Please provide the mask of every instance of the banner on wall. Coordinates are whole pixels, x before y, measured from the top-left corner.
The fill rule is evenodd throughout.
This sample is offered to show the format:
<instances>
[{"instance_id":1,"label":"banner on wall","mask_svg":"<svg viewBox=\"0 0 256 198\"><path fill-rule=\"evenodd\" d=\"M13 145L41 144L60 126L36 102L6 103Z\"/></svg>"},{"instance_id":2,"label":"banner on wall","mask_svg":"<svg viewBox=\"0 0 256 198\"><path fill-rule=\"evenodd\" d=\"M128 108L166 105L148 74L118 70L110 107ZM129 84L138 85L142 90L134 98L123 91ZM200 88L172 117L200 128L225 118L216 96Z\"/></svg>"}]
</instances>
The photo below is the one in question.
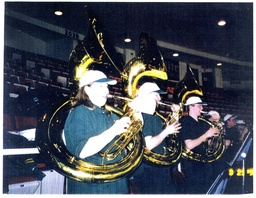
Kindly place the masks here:
<instances>
[{"instance_id":1,"label":"banner on wall","mask_svg":"<svg viewBox=\"0 0 256 198\"><path fill-rule=\"evenodd\" d=\"M179 81L179 62L177 61L172 60L168 59L165 59L165 63L167 68L168 79L170 80Z\"/></svg>"}]
</instances>

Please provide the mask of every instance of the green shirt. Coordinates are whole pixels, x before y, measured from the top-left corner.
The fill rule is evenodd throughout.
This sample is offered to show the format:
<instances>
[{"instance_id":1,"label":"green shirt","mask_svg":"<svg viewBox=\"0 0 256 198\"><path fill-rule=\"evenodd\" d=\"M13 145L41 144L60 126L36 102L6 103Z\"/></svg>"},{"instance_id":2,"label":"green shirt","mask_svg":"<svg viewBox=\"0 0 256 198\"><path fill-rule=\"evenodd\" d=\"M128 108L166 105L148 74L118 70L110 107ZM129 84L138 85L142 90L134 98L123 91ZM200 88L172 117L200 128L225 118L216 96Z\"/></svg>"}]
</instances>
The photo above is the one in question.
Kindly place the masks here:
<instances>
[{"instance_id":1,"label":"green shirt","mask_svg":"<svg viewBox=\"0 0 256 198\"><path fill-rule=\"evenodd\" d=\"M72 109L69 114L66 120L64 130L66 145L67 149L74 155L78 157L81 151L86 143L90 137L98 135L109 128L114 124L115 120L120 118L115 114L111 114L107 111L98 107L89 108L83 105L81 105ZM68 193L71 194L123 194L128 193L128 182L127 178L126 178L112 182L102 183L85 183L76 181L72 179L68 179ZM96 164L102 164L102 157L97 153L83 160ZM104 160L104 164L111 163L117 161L122 157L120 156L112 161ZM108 145L103 148L102 154L107 147L108 149Z\"/></svg>"}]
</instances>

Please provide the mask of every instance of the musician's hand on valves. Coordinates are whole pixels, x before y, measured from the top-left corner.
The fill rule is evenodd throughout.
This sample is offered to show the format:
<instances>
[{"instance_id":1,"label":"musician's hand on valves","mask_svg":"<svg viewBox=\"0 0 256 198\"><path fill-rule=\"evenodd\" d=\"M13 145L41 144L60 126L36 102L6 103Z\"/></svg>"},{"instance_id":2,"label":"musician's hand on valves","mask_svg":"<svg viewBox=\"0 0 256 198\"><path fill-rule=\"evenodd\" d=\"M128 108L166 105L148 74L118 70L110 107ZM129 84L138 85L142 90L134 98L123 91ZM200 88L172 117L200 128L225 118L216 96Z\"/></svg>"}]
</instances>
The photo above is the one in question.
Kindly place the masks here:
<instances>
[{"instance_id":1,"label":"musician's hand on valves","mask_svg":"<svg viewBox=\"0 0 256 198\"><path fill-rule=\"evenodd\" d=\"M209 137L218 136L220 132L218 128L216 127L212 128L210 128L206 133L207 137Z\"/></svg>"},{"instance_id":2,"label":"musician's hand on valves","mask_svg":"<svg viewBox=\"0 0 256 198\"><path fill-rule=\"evenodd\" d=\"M177 121L171 124L166 126L165 130L164 130L167 134L168 135L176 133L179 133L179 131L181 128L181 124Z\"/></svg>"},{"instance_id":3,"label":"musician's hand on valves","mask_svg":"<svg viewBox=\"0 0 256 198\"><path fill-rule=\"evenodd\" d=\"M115 134L116 135L120 135L122 133L127 132L127 130L131 123L131 121L129 117L123 117L121 118L114 123L111 128L111 129Z\"/></svg>"}]
</instances>

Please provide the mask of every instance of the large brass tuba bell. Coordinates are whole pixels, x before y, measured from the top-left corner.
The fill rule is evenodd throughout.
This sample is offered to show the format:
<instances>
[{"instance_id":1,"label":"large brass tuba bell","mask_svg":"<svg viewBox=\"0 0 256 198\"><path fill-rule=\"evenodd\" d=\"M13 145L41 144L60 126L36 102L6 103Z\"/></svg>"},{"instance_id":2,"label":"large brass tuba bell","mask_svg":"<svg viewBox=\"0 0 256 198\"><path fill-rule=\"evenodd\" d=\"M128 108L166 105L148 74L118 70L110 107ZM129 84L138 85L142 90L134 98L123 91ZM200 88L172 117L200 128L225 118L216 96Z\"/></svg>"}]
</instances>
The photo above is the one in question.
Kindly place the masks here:
<instances>
[{"instance_id":1,"label":"large brass tuba bell","mask_svg":"<svg viewBox=\"0 0 256 198\"><path fill-rule=\"evenodd\" d=\"M167 80L168 78L166 71L167 71L165 63L161 53L154 38L149 35L145 33L140 33L140 51L138 56L128 62L125 67L125 71L128 75L127 81L129 83L125 87L128 97L133 98L136 96L138 83L144 77L148 77L154 80L156 79ZM155 165L162 165L166 166L174 163L180 158L182 150L182 146L180 140L177 135L173 134L168 136L166 140L169 144L166 149L166 153L162 154L154 152L146 148L144 150L144 158L145 162L154 164ZM168 118L164 118L159 112L157 116L160 116L166 124L173 122L177 116L170 114Z\"/></svg>"},{"instance_id":2,"label":"large brass tuba bell","mask_svg":"<svg viewBox=\"0 0 256 198\"><path fill-rule=\"evenodd\" d=\"M85 72L98 66L107 61L114 66L117 71L121 73L122 63L112 59L112 57L116 57L117 54L113 47L110 46L104 36L105 36L102 25L96 16L94 12L86 7L86 11L89 21L89 25L87 34L83 41L80 42L72 52L70 58L69 65L71 73L70 74L71 78L70 83L72 87L72 92L68 99L59 100L58 103L54 104L50 107L49 111L45 113L39 121L36 131L36 137L38 144L38 148L48 165L60 173L75 180L83 182L93 182L97 183L114 181L122 178L126 176L136 168L140 163L142 159L143 149L143 138L141 133L139 133L142 126L140 120L138 124L139 128L133 128L128 132L134 132L132 139L127 142L128 143L132 142L132 146L128 148L125 144L126 154L121 160L112 163L111 161L107 164L92 164L71 154L65 147L65 143L62 137L65 122L73 102L78 90L78 84L81 77ZM115 113L123 114L126 113L108 105L108 109ZM133 122L132 126L138 123ZM121 138L121 143L124 141Z\"/></svg>"},{"instance_id":3,"label":"large brass tuba bell","mask_svg":"<svg viewBox=\"0 0 256 198\"><path fill-rule=\"evenodd\" d=\"M194 95L203 96L203 94L202 90L197 81L195 78L194 74L191 67L188 64L187 66L187 71L183 79L177 83L175 87L173 96L175 103L180 103L183 108L184 104L184 103L186 99L190 96Z\"/></svg>"},{"instance_id":4,"label":"large brass tuba bell","mask_svg":"<svg viewBox=\"0 0 256 198\"><path fill-rule=\"evenodd\" d=\"M123 76L124 82L125 80L124 87L125 91L128 97L133 98L136 96L138 84L139 80L140 80L144 77L149 77L154 79L158 79L167 80L166 66L160 51L159 51L155 40L146 33L142 32L140 35L139 40L139 46L140 50L138 55L127 63L124 68L124 74L128 74L125 76Z\"/></svg>"}]
</instances>

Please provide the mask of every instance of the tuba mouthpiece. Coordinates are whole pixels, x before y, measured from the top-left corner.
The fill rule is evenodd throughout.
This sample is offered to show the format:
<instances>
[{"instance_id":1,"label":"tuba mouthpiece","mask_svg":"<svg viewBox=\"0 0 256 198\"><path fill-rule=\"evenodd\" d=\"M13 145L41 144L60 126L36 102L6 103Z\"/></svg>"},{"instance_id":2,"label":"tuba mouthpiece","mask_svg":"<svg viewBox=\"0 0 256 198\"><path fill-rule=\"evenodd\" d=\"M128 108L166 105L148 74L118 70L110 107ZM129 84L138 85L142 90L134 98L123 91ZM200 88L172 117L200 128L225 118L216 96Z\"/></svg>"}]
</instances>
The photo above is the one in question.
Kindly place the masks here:
<instances>
[{"instance_id":1,"label":"tuba mouthpiece","mask_svg":"<svg viewBox=\"0 0 256 198\"><path fill-rule=\"evenodd\" d=\"M114 96L110 94L106 95L106 98L114 98Z\"/></svg>"}]
</instances>

